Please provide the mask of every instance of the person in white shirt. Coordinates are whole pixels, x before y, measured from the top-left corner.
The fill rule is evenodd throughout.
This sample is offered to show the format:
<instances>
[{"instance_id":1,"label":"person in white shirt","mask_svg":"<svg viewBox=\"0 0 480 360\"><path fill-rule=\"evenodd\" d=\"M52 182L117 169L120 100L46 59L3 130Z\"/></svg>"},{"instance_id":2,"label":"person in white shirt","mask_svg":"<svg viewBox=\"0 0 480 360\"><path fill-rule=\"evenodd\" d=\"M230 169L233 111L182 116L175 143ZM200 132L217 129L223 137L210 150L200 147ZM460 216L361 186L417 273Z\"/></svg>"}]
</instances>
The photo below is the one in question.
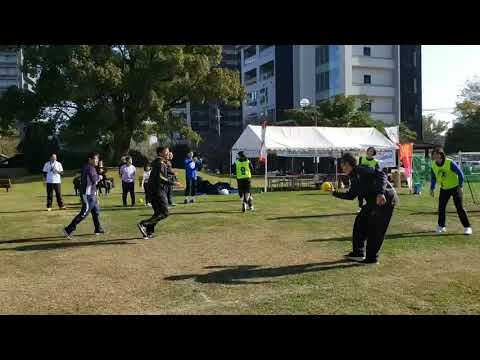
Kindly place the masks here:
<instances>
[{"instance_id":1,"label":"person in white shirt","mask_svg":"<svg viewBox=\"0 0 480 360\"><path fill-rule=\"evenodd\" d=\"M120 173L122 181L122 188L123 192L122 195L123 205L127 207L127 194L130 193L131 200L132 206L135 206L135 192L134 188L135 184L136 170L135 166L132 165L132 160L130 156L126 158L127 163L120 168Z\"/></svg>"},{"instance_id":2,"label":"person in white shirt","mask_svg":"<svg viewBox=\"0 0 480 360\"><path fill-rule=\"evenodd\" d=\"M145 206L151 206L149 195L148 186L148 181L150 176L151 170L151 165L152 164L148 163L144 166L144 172L142 180L142 188L144 189L145 197Z\"/></svg>"},{"instance_id":3,"label":"person in white shirt","mask_svg":"<svg viewBox=\"0 0 480 360\"><path fill-rule=\"evenodd\" d=\"M60 209L66 209L63 202L61 192L61 177L63 174L63 168L61 163L57 161L57 156L53 153L49 161L44 164L43 170L44 180L46 184L47 196L47 211L52 211L53 193L54 190L55 192L57 203Z\"/></svg>"}]
</instances>

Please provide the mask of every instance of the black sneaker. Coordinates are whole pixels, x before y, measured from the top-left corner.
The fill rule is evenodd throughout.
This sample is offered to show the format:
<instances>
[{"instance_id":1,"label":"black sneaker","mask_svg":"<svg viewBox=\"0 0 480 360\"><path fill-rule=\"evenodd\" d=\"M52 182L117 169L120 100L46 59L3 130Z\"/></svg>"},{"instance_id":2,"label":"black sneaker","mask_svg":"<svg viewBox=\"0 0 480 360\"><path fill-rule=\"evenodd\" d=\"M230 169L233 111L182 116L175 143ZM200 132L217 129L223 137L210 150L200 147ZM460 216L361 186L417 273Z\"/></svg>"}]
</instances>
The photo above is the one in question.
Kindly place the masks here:
<instances>
[{"instance_id":1,"label":"black sneaker","mask_svg":"<svg viewBox=\"0 0 480 360\"><path fill-rule=\"evenodd\" d=\"M195 199L192 198L190 201L190 203L195 203Z\"/></svg>"},{"instance_id":2,"label":"black sneaker","mask_svg":"<svg viewBox=\"0 0 480 360\"><path fill-rule=\"evenodd\" d=\"M356 254L352 252L351 252L347 254L346 253L345 257L350 260L357 261L361 261L365 260L365 256L361 254Z\"/></svg>"},{"instance_id":3,"label":"black sneaker","mask_svg":"<svg viewBox=\"0 0 480 360\"><path fill-rule=\"evenodd\" d=\"M378 259L365 259L359 262L362 264L379 264L379 263Z\"/></svg>"},{"instance_id":4,"label":"black sneaker","mask_svg":"<svg viewBox=\"0 0 480 360\"><path fill-rule=\"evenodd\" d=\"M72 240L72 233L74 232L68 232L67 228L65 228L64 227L63 232L65 236L68 240Z\"/></svg>"},{"instance_id":5,"label":"black sneaker","mask_svg":"<svg viewBox=\"0 0 480 360\"><path fill-rule=\"evenodd\" d=\"M137 225L137 226L141 233L143 237L143 239L148 239L148 234L146 229L145 226L144 226L140 223L138 224Z\"/></svg>"},{"instance_id":6,"label":"black sneaker","mask_svg":"<svg viewBox=\"0 0 480 360\"><path fill-rule=\"evenodd\" d=\"M97 229L99 230L95 230L95 235L100 235L105 233L106 232L102 229Z\"/></svg>"},{"instance_id":7,"label":"black sneaker","mask_svg":"<svg viewBox=\"0 0 480 360\"><path fill-rule=\"evenodd\" d=\"M185 199L184 202L184 204L188 204L189 203L188 199Z\"/></svg>"}]
</instances>

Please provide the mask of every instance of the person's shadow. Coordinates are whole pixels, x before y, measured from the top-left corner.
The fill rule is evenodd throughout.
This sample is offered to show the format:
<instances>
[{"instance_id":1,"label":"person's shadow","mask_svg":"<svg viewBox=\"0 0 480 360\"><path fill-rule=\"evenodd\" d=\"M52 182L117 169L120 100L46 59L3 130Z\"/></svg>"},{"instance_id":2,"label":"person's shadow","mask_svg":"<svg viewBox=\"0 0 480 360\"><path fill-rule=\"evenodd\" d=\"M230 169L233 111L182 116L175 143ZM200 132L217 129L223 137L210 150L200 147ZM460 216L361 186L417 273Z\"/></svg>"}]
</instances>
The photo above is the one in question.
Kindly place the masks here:
<instances>
[{"instance_id":1,"label":"person's shadow","mask_svg":"<svg viewBox=\"0 0 480 360\"><path fill-rule=\"evenodd\" d=\"M254 281L257 279L266 279L276 277L331 270L338 269L349 268L362 265L358 263L347 260L339 260L335 261L318 263L313 263L267 268L262 268L258 265L217 266L209 266L204 269L221 269L205 274L193 274L169 276L163 279L170 281L178 281L192 279L199 283L212 283L234 285L257 284L268 283L272 282L266 280Z\"/></svg>"}]
</instances>

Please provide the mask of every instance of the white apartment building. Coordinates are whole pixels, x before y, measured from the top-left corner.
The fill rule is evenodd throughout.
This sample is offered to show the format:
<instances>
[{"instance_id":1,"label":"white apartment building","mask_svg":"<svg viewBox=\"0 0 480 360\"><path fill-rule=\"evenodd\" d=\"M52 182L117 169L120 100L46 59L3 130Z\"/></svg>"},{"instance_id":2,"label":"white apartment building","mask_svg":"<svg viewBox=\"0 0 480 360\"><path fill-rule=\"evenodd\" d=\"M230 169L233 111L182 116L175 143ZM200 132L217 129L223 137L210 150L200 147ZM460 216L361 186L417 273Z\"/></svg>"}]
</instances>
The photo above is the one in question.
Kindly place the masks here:
<instances>
[{"instance_id":1,"label":"white apartment building","mask_svg":"<svg viewBox=\"0 0 480 360\"><path fill-rule=\"evenodd\" d=\"M290 108L300 108L300 99L309 98L311 104L316 104L338 94L361 96L368 98L372 117L388 124L398 124L401 118L400 97L400 45L241 45L241 66L242 80L247 92L247 100L243 106L243 116L244 124L257 123L266 117L272 121L278 121L281 111Z\"/></svg>"},{"instance_id":2,"label":"white apartment building","mask_svg":"<svg viewBox=\"0 0 480 360\"><path fill-rule=\"evenodd\" d=\"M15 86L19 88L27 89L31 91L34 80L28 76L22 73L21 69L21 65L23 62L23 55L22 50L18 52L0 52L0 95L4 93L9 87Z\"/></svg>"}]
</instances>

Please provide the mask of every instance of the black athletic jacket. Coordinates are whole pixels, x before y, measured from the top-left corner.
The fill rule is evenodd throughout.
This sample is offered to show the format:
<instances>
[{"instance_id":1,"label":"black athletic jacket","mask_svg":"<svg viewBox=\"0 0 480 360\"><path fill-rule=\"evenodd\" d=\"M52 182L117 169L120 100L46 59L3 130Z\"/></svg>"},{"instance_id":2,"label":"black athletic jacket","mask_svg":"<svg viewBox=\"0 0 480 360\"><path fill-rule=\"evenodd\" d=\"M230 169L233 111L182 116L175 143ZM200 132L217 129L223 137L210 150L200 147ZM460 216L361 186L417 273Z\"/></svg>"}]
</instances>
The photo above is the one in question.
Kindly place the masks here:
<instances>
[{"instance_id":1,"label":"black athletic jacket","mask_svg":"<svg viewBox=\"0 0 480 360\"><path fill-rule=\"evenodd\" d=\"M174 182L169 179L169 169L167 161L159 157L152 162L152 168L149 179L148 186L149 195L153 197L157 197L163 195L167 192L169 186L174 185Z\"/></svg>"},{"instance_id":2,"label":"black athletic jacket","mask_svg":"<svg viewBox=\"0 0 480 360\"><path fill-rule=\"evenodd\" d=\"M398 197L395 190L387 179L387 175L382 171L365 166L357 166L350 176L351 185L349 191L345 193L334 191L333 196L341 199L352 200L359 196L363 197L367 202L366 206L371 207L376 207L376 199L377 195L381 194L385 195L388 205L395 206L398 202Z\"/></svg>"}]
</instances>

